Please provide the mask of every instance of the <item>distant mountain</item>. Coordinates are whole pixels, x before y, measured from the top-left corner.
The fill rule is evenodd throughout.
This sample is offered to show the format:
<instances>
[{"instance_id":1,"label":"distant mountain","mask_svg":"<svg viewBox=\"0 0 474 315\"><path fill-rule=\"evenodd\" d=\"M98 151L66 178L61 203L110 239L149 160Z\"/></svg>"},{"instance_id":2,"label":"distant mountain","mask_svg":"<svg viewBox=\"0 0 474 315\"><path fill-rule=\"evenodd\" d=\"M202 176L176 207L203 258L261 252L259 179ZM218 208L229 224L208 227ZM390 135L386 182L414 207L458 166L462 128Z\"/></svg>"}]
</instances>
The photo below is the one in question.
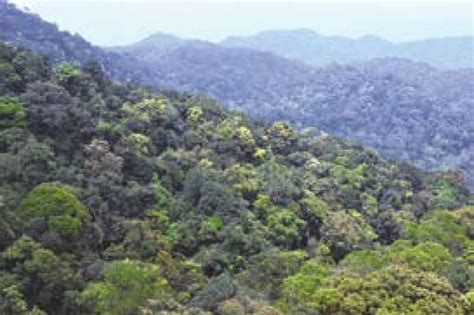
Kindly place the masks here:
<instances>
[{"instance_id":1,"label":"distant mountain","mask_svg":"<svg viewBox=\"0 0 474 315\"><path fill-rule=\"evenodd\" d=\"M333 63L346 64L365 61L373 58L384 57L400 57L422 62L427 62L435 66L445 68L455 68L474 67L474 37L454 37L438 38L416 41L394 43L375 36L365 36L355 39L338 36L325 36L308 29L299 29L295 30L265 31L252 36L244 37L230 37L221 42L224 47L244 47L264 51L269 51L288 58L298 59L316 66L322 66Z\"/></svg>"},{"instance_id":2,"label":"distant mountain","mask_svg":"<svg viewBox=\"0 0 474 315\"><path fill-rule=\"evenodd\" d=\"M427 169L454 168L463 172L471 188L474 188L474 96L474 69L439 70L426 64L398 58L383 58L352 65L334 65L322 68L314 68L300 61L287 59L272 53L244 48L227 47L206 42L182 40L160 34L135 45L130 48L122 47L120 53L95 47L78 36L59 31L54 25L44 22L40 18L0 4L0 35L34 50L51 55L56 60L75 60L81 63L90 58L96 58L115 79L127 82L133 80L156 88L202 92L220 99L225 105L247 112L256 119L273 120L289 120L299 127L315 127L321 130L358 141L377 150L387 157L410 161ZM372 37L363 37L363 41L375 47L380 47L383 40ZM149 55L150 47L155 47L161 52Z\"/></svg>"},{"instance_id":3,"label":"distant mountain","mask_svg":"<svg viewBox=\"0 0 474 315\"><path fill-rule=\"evenodd\" d=\"M355 140L376 149L387 157L410 161L428 169L456 168L464 173L470 186L474 187L474 127L471 117L474 117L474 69L439 70L426 64L399 58L381 58L359 63L352 66L334 65L319 69L310 67L299 61L286 59L268 52L239 48L229 48L209 43L193 41L182 41L179 47L168 51L155 58L137 53L133 56L144 62L156 75L154 84L162 87L207 93L223 101L229 106L245 111L257 119L270 120L288 120L300 127L316 127L327 132ZM366 36L363 41L379 47L382 40Z\"/></svg>"},{"instance_id":4,"label":"distant mountain","mask_svg":"<svg viewBox=\"0 0 474 315\"><path fill-rule=\"evenodd\" d=\"M202 92L216 97L230 105L242 106L250 100L259 98L262 93L266 95L281 95L278 87L285 86L284 91L288 91L288 87L304 84L314 70L301 62L288 60L270 53L240 48L225 48L211 43L194 41L185 44L181 47L162 55L158 58L147 59L139 54L135 57L145 63L147 68L151 69L156 75L154 79L154 85L164 88ZM257 108L254 114L258 114Z\"/></svg>"},{"instance_id":5,"label":"distant mountain","mask_svg":"<svg viewBox=\"0 0 474 315\"><path fill-rule=\"evenodd\" d=\"M180 47L184 46L188 41L173 35L158 32L153 34L142 40L134 44L126 46L122 46L108 47L104 48L108 51L127 54L138 57L144 60L154 60L158 58L164 54Z\"/></svg>"}]
</instances>

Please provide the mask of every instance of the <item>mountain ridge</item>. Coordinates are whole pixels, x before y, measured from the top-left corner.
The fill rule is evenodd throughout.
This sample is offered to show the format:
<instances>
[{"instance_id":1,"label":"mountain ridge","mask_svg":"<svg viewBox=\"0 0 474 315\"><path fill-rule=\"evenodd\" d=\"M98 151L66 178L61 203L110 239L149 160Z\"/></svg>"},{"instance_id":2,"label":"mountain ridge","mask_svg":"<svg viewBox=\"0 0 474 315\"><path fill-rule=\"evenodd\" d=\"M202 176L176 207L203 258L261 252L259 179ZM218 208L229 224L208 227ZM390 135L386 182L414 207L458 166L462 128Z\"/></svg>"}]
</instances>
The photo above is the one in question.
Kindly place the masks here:
<instances>
[{"instance_id":1,"label":"mountain ridge","mask_svg":"<svg viewBox=\"0 0 474 315\"><path fill-rule=\"evenodd\" d=\"M148 49L130 54L99 51L98 59L106 71L112 70L112 77L123 82L135 82L157 89L181 90L207 94L217 98L229 107L250 113L255 119L271 121L284 119L292 122L299 128L314 127L339 136L359 141L365 145L374 148L387 157L409 161L427 169L437 169L454 168L463 172L470 187L474 187L474 151L473 147L474 127L471 120L474 100L472 95L474 76L472 69L440 70L429 65L398 58L387 58L349 65L332 65L322 68L311 67L300 61L290 60L271 53L242 48L228 48L202 41L185 42L184 46L147 57ZM59 52L68 53L68 36L48 24L44 26L39 18L35 20L34 29L24 23L25 13L10 9L0 23L10 23L0 31L15 38L17 32L25 33L34 39L38 32L48 40L31 41L29 47L40 52L52 42L57 43ZM76 59L80 62L85 58L71 53L66 60ZM112 58L108 61L100 58L104 54Z\"/></svg>"},{"instance_id":2,"label":"mountain ridge","mask_svg":"<svg viewBox=\"0 0 474 315\"><path fill-rule=\"evenodd\" d=\"M221 45L235 47L244 47L273 52L285 57L299 59L315 66L321 66L331 63L349 63L365 61L377 57L403 57L417 61L428 62L438 67L453 68L474 67L473 53L474 49L474 36L458 36L431 38L398 42L392 42L374 35L364 35L357 38L352 38L341 36L325 36L308 29L297 29L295 30L285 30L265 31L249 36L235 36L227 38L220 42Z\"/></svg>"}]
</instances>

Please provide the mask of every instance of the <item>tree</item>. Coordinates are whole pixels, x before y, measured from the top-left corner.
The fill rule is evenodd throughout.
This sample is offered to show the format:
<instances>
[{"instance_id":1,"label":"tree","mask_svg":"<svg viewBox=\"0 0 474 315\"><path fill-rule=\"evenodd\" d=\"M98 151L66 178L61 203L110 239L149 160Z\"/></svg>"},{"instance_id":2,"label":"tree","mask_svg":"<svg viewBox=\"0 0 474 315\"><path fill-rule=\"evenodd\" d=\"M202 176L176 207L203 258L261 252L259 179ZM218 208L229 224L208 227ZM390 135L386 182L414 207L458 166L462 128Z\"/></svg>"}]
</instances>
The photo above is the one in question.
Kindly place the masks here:
<instances>
[{"instance_id":1,"label":"tree","mask_svg":"<svg viewBox=\"0 0 474 315\"><path fill-rule=\"evenodd\" d=\"M0 97L0 132L7 128L18 127L22 128L26 126L26 113L23 106L17 98Z\"/></svg>"},{"instance_id":2,"label":"tree","mask_svg":"<svg viewBox=\"0 0 474 315\"><path fill-rule=\"evenodd\" d=\"M250 199L254 197L259 187L257 176L257 172L253 165L249 164L242 164L236 163L231 166L227 168L225 172L225 176L228 181L233 184L233 188L237 191L241 192L246 199Z\"/></svg>"},{"instance_id":3,"label":"tree","mask_svg":"<svg viewBox=\"0 0 474 315\"><path fill-rule=\"evenodd\" d=\"M445 266L439 271L439 275L446 277L455 288L462 292L466 292L474 288L474 266L465 261L461 260L456 260Z\"/></svg>"},{"instance_id":4,"label":"tree","mask_svg":"<svg viewBox=\"0 0 474 315\"><path fill-rule=\"evenodd\" d=\"M473 241L469 239L466 228L460 224L459 224L455 214L444 210L437 210L426 213L418 224L411 222L406 222L403 228L403 234L405 238L410 239L416 242L422 242L431 241L440 243L449 248L452 254L458 256L465 252L473 243Z\"/></svg>"},{"instance_id":5,"label":"tree","mask_svg":"<svg viewBox=\"0 0 474 315\"><path fill-rule=\"evenodd\" d=\"M104 280L100 282L90 283L82 293L82 297L88 301L91 301L94 309L97 313L105 315L125 315L137 312L139 307L145 305L147 300L161 298L166 300L171 292L169 285L165 279L160 274L160 270L158 266L130 260L114 261L107 268L104 273Z\"/></svg>"},{"instance_id":6,"label":"tree","mask_svg":"<svg viewBox=\"0 0 474 315\"><path fill-rule=\"evenodd\" d=\"M22 236L3 252L1 257L5 264L5 271L12 277L16 278L17 287L13 288L10 284L9 296L20 298L22 294L30 305L36 305L43 309L53 312L62 313L74 309L74 304L68 299L68 295L72 295L80 289L81 283L80 277L72 270L71 265L66 256L61 258L56 255L50 250L46 249L29 237ZM11 281L4 277L3 281L7 284Z\"/></svg>"},{"instance_id":7,"label":"tree","mask_svg":"<svg viewBox=\"0 0 474 315\"><path fill-rule=\"evenodd\" d=\"M273 248L262 252L250 258L248 267L240 274L237 277L239 284L245 285L263 294L272 299L277 299L281 293L281 286L285 278L296 273L304 263L308 256L307 253L301 250L291 251L281 251Z\"/></svg>"},{"instance_id":8,"label":"tree","mask_svg":"<svg viewBox=\"0 0 474 315\"><path fill-rule=\"evenodd\" d=\"M242 207L242 200L227 184L225 178L222 173L214 170L209 170L202 168L197 168L190 171L186 177L183 190L183 195L184 199L189 205L195 209L196 213L207 215L217 214L224 218L236 217Z\"/></svg>"},{"instance_id":9,"label":"tree","mask_svg":"<svg viewBox=\"0 0 474 315\"><path fill-rule=\"evenodd\" d=\"M62 87L49 82L34 82L22 96L22 101L27 105L28 121L29 129L39 135L47 135L53 138L66 139L63 137L68 136L69 140L73 140L77 141L80 134L84 127L92 122L89 113L83 108L77 104L77 100L72 98L70 94Z\"/></svg>"},{"instance_id":10,"label":"tree","mask_svg":"<svg viewBox=\"0 0 474 315\"><path fill-rule=\"evenodd\" d=\"M411 268L415 270L432 271L432 272L437 271L451 262L452 258L448 249L440 244L432 242L425 242L418 244L415 246L409 241L400 240L395 242L385 250L384 254L387 259L393 262L406 263Z\"/></svg>"},{"instance_id":11,"label":"tree","mask_svg":"<svg viewBox=\"0 0 474 315\"><path fill-rule=\"evenodd\" d=\"M17 286L13 285L2 289L0 293L0 311L3 314L9 314L28 315L28 306L22 293L19 291Z\"/></svg>"},{"instance_id":12,"label":"tree","mask_svg":"<svg viewBox=\"0 0 474 315\"><path fill-rule=\"evenodd\" d=\"M65 237L73 237L78 235L82 227L84 222L89 216L88 211L79 201L70 187L56 183L45 183L37 186L25 196L18 208L16 213L24 229L37 237L44 232L55 233Z\"/></svg>"},{"instance_id":13,"label":"tree","mask_svg":"<svg viewBox=\"0 0 474 315\"><path fill-rule=\"evenodd\" d=\"M53 77L57 83L63 87L73 96L78 97L85 101L87 101L91 99L94 93L94 91L97 87L97 83L92 78L87 76L81 68L76 64L72 62L63 62L57 65L56 65L53 71Z\"/></svg>"},{"instance_id":14,"label":"tree","mask_svg":"<svg viewBox=\"0 0 474 315\"><path fill-rule=\"evenodd\" d=\"M306 226L306 222L298 216L298 206L294 203L286 207L276 205L272 203L269 196L265 194L259 194L254 204L254 208L259 214L267 228L273 242L277 245L292 249L296 248L301 243L303 236L303 232Z\"/></svg>"},{"instance_id":15,"label":"tree","mask_svg":"<svg viewBox=\"0 0 474 315\"><path fill-rule=\"evenodd\" d=\"M315 291L309 303L306 303L306 309L309 313L328 314L418 314L464 314L467 306L465 301L459 292L453 289L447 280L438 277L432 273L416 271L399 266L391 266L368 274L362 278L346 273L341 274Z\"/></svg>"},{"instance_id":16,"label":"tree","mask_svg":"<svg viewBox=\"0 0 474 315\"><path fill-rule=\"evenodd\" d=\"M258 170L258 177L265 192L269 195L272 202L278 204L285 205L298 198L301 194L300 184L301 178L293 169L276 161L275 159L271 159L260 166Z\"/></svg>"},{"instance_id":17,"label":"tree","mask_svg":"<svg viewBox=\"0 0 474 315\"><path fill-rule=\"evenodd\" d=\"M208 310L215 308L219 303L234 296L236 292L236 287L230 274L224 273L216 277L210 279L208 284L192 299L191 304L203 309Z\"/></svg>"},{"instance_id":18,"label":"tree","mask_svg":"<svg viewBox=\"0 0 474 315\"><path fill-rule=\"evenodd\" d=\"M84 150L85 159L84 164L84 172L86 176L86 186L87 184L86 197L87 203L92 209L101 210L115 210L121 203L121 198L123 195L122 188L124 179L123 176L123 158L113 153L111 149L111 145L106 141L95 139L89 144L85 145ZM94 215L99 216L99 214Z\"/></svg>"},{"instance_id":19,"label":"tree","mask_svg":"<svg viewBox=\"0 0 474 315\"><path fill-rule=\"evenodd\" d=\"M350 251L366 247L370 245L376 236L371 227L365 221L361 215L355 211L345 212L347 211L337 211L329 214L327 218L323 221L323 225L321 229L321 238L331 249L333 256L337 259L341 258Z\"/></svg>"},{"instance_id":20,"label":"tree","mask_svg":"<svg viewBox=\"0 0 474 315\"><path fill-rule=\"evenodd\" d=\"M375 250L361 249L363 250L356 250L351 252L341 260L338 266L343 268L357 273L364 274L377 270L387 265L387 261L382 252Z\"/></svg>"},{"instance_id":21,"label":"tree","mask_svg":"<svg viewBox=\"0 0 474 315\"><path fill-rule=\"evenodd\" d=\"M296 133L293 129L287 122L278 121L273 123L267 131L267 135L271 147L274 152L280 154L286 154L290 152L295 144L296 140Z\"/></svg>"},{"instance_id":22,"label":"tree","mask_svg":"<svg viewBox=\"0 0 474 315\"><path fill-rule=\"evenodd\" d=\"M309 260L303 265L297 273L284 279L282 287L282 296L279 300L278 303L283 310L288 313L296 313L300 314L306 303L311 303L313 294L320 288L323 282L329 275L329 270L324 266L320 265L313 260Z\"/></svg>"},{"instance_id":23,"label":"tree","mask_svg":"<svg viewBox=\"0 0 474 315\"><path fill-rule=\"evenodd\" d=\"M320 237L320 230L323 220L328 216L329 212L329 207L326 202L319 198L315 196L315 194L307 190L304 192L305 196L299 201L301 208L302 218L306 221L308 228L308 232L310 236Z\"/></svg>"}]
</instances>

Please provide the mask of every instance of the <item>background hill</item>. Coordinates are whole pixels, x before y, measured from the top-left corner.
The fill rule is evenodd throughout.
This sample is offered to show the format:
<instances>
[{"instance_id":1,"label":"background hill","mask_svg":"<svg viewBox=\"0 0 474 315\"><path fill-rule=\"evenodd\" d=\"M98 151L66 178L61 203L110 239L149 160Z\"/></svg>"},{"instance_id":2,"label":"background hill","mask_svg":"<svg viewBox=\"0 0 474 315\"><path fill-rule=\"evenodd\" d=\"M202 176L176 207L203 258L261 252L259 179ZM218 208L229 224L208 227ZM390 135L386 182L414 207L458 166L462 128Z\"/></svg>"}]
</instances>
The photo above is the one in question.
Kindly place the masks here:
<instances>
[{"instance_id":1,"label":"background hill","mask_svg":"<svg viewBox=\"0 0 474 315\"><path fill-rule=\"evenodd\" d=\"M55 26L43 21L38 17L19 11L8 5L0 4L2 16L0 34L9 41L25 45L33 50L51 55L54 60L73 60L82 64L89 59L95 57L112 77L123 82L137 82L160 89L173 89L205 93L217 98L227 106L247 112L252 117L269 121L280 119L288 120L300 127L311 127L358 141L377 150L386 157L409 161L427 169L439 169L452 168L462 171L470 186L474 188L474 149L473 102L474 78L473 69L440 70L425 64L397 58L381 58L351 65L335 65L322 68L313 68L300 61L287 59L272 53L244 48L231 48L206 42L180 39L172 36L161 34L154 35L135 45L105 50L91 45L81 38L58 30ZM361 39L376 46L384 41L370 37ZM309 36L307 31L298 31L299 36ZM347 48L347 55L353 52L352 48Z\"/></svg>"},{"instance_id":2,"label":"background hill","mask_svg":"<svg viewBox=\"0 0 474 315\"><path fill-rule=\"evenodd\" d=\"M378 37L369 35L354 39L338 36L325 36L308 29L298 29L296 30L275 30L262 32L255 35L243 37L230 37L221 42L221 45L228 47L244 47L264 51L269 51L284 57L300 60L314 66L322 66L334 63L347 64L366 61L373 58L390 57L408 58L414 61L427 62L434 66L444 68L459 68L474 67L474 37L456 37L436 38L414 41L394 43Z\"/></svg>"},{"instance_id":3,"label":"background hill","mask_svg":"<svg viewBox=\"0 0 474 315\"><path fill-rule=\"evenodd\" d=\"M377 150L387 157L409 161L427 169L454 168L463 171L470 186L474 185L474 123L470 117L474 117L474 69L440 70L427 64L399 58L379 58L351 65L334 65L321 68L312 68L295 60L285 59L270 53L241 48L225 48L211 43L183 40L171 50L152 56L148 56L149 49L143 54L133 48L128 52L149 66L158 76L153 84L156 86L207 93L222 100L227 105L244 111L255 118L269 121L286 119L299 127L314 127L350 139L354 139ZM148 46L161 47L159 40L154 43L148 42Z\"/></svg>"},{"instance_id":4,"label":"background hill","mask_svg":"<svg viewBox=\"0 0 474 315\"><path fill-rule=\"evenodd\" d=\"M173 35L162 33L154 33L146 38L134 44L126 46L106 47L104 48L105 50L135 56L140 59L146 61L150 61L159 59L163 54L170 52L185 45L193 40L185 40Z\"/></svg>"}]
</instances>

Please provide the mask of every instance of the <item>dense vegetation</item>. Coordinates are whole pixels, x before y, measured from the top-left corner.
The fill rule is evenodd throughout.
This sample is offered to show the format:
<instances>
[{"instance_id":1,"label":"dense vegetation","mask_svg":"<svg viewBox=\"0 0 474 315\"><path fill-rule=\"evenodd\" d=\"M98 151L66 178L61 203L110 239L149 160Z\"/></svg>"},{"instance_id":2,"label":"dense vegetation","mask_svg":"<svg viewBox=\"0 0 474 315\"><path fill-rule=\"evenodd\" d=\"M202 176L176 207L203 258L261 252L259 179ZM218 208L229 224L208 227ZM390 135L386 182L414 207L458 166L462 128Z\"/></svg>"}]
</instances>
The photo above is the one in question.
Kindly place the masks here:
<instances>
[{"instance_id":1,"label":"dense vegetation","mask_svg":"<svg viewBox=\"0 0 474 315\"><path fill-rule=\"evenodd\" d=\"M15 9L13 5L0 3L0 38L51 56L54 61L74 61L85 65L90 58L97 59L112 78L125 82L139 82L150 87L202 92L217 98L226 106L247 112L251 117L269 121L288 120L298 128L313 127L349 139L356 140L367 146L375 149L385 157L408 161L428 170L455 169L461 171L469 187L474 190L474 105L474 69L467 69L444 71L407 60L389 58L375 60L354 66L333 66L317 69L269 53L242 48L231 48L198 41L182 41L175 37L158 34L130 47L116 48L117 54L93 46L79 36L60 31L52 24L44 22L37 16ZM467 54L472 58L472 49L467 48ZM425 54L432 50L421 48Z\"/></svg>"},{"instance_id":2,"label":"dense vegetation","mask_svg":"<svg viewBox=\"0 0 474 315\"><path fill-rule=\"evenodd\" d=\"M233 108L242 110L255 118L269 121L287 120L299 127L313 127L349 139L353 139L375 149L386 157L408 161L426 169L440 169L453 168L462 171L470 187L474 188L474 97L474 69L443 71L428 66L401 59L379 59L355 66L331 66L320 69L311 69L301 64L289 61L267 53L235 48L223 48L210 44L193 42L167 53L159 54L154 58L134 50L137 58L147 63L158 75L154 84L168 88L204 92L216 97Z\"/></svg>"},{"instance_id":3,"label":"dense vegetation","mask_svg":"<svg viewBox=\"0 0 474 315\"><path fill-rule=\"evenodd\" d=\"M474 210L467 192L454 172L426 173L408 165L385 162L374 152L324 134L316 136L309 130L298 131L286 123L255 124L242 114L224 110L212 99L174 92L153 93L144 89L112 83L103 73L98 63L90 63L81 68L69 62L52 67L48 61L25 50L1 44L0 54L0 314L7 314L267 314L467 314L474 310L473 228Z\"/></svg>"},{"instance_id":4,"label":"dense vegetation","mask_svg":"<svg viewBox=\"0 0 474 315\"><path fill-rule=\"evenodd\" d=\"M79 35L70 33L66 31L60 31L56 25L42 20L40 16L29 12L25 12L17 9L15 5L3 0L0 4L0 40L7 42L14 43L22 47L31 49L39 53L47 55L55 62L59 62L68 60L76 62L80 64L85 64L91 60L96 60L102 64L106 73L114 79L119 79L124 82L138 82L145 76L151 75L146 67L141 67L133 57L107 52L98 47L94 46Z\"/></svg>"}]
</instances>

